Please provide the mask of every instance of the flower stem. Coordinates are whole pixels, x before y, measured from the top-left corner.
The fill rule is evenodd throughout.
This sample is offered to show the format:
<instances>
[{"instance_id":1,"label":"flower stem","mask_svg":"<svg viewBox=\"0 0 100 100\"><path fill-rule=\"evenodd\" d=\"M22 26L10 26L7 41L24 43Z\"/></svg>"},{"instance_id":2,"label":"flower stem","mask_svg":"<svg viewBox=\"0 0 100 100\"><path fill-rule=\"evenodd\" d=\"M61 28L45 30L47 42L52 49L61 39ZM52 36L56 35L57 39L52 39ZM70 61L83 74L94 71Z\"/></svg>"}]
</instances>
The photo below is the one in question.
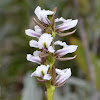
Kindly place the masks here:
<instances>
[{"instance_id":1,"label":"flower stem","mask_svg":"<svg viewBox=\"0 0 100 100\"><path fill-rule=\"evenodd\" d=\"M53 94L55 90L55 86L53 86L50 84L46 84L47 90L47 99L49 100L53 100Z\"/></svg>"}]
</instances>

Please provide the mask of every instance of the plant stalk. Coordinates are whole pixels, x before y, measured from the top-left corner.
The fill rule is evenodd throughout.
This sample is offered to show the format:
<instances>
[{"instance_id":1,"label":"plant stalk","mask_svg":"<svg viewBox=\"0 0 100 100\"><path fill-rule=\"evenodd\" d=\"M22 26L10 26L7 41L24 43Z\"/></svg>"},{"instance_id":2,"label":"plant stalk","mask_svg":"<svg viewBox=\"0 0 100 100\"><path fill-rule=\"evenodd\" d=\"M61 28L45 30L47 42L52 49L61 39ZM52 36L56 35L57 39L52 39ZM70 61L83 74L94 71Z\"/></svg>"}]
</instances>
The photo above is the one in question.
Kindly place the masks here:
<instances>
[{"instance_id":1,"label":"plant stalk","mask_svg":"<svg viewBox=\"0 0 100 100\"><path fill-rule=\"evenodd\" d=\"M53 94L55 90L55 86L53 86L50 84L46 84L47 90L47 100L53 100Z\"/></svg>"}]
</instances>

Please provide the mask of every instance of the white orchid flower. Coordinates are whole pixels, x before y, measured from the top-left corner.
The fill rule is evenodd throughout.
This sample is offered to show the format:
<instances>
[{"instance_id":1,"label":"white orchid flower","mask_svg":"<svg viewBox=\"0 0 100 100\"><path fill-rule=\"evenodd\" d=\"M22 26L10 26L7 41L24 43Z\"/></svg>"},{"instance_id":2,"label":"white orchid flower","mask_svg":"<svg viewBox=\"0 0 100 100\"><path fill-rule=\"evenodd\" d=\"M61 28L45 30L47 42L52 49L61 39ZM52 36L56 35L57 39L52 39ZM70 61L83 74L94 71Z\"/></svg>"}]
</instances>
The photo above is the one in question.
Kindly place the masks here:
<instances>
[{"instance_id":1,"label":"white orchid flower","mask_svg":"<svg viewBox=\"0 0 100 100\"><path fill-rule=\"evenodd\" d=\"M51 15L55 12L47 10L45 10L43 9L42 11L41 8L38 6L35 10L34 12L38 18L41 22L49 25L50 23L49 18L48 20L47 15Z\"/></svg>"},{"instance_id":2,"label":"white orchid flower","mask_svg":"<svg viewBox=\"0 0 100 100\"><path fill-rule=\"evenodd\" d=\"M63 23L59 25L56 26L57 30L59 30L61 32L72 28L76 26L78 22L77 18L76 20L69 19L65 20L65 19L61 17L62 18L59 18L55 19L55 23L56 22L62 21Z\"/></svg>"},{"instance_id":3,"label":"white orchid flower","mask_svg":"<svg viewBox=\"0 0 100 100\"><path fill-rule=\"evenodd\" d=\"M70 68L64 69L63 70L59 69L56 68L56 73L58 74L56 78L56 86L60 87L60 86L64 85L67 80L68 80L71 75L71 69Z\"/></svg>"},{"instance_id":4,"label":"white orchid flower","mask_svg":"<svg viewBox=\"0 0 100 100\"><path fill-rule=\"evenodd\" d=\"M39 54L42 52L38 51L34 51L33 55L29 54L27 54L27 60L33 62L37 62L35 63L41 64L41 61L42 63L40 56L39 58Z\"/></svg>"},{"instance_id":5,"label":"white orchid flower","mask_svg":"<svg viewBox=\"0 0 100 100\"><path fill-rule=\"evenodd\" d=\"M44 33L44 35L43 33L39 39L38 44L39 49L45 48L49 48L51 44L52 40L53 42L53 36L52 38L51 34Z\"/></svg>"},{"instance_id":6,"label":"white orchid flower","mask_svg":"<svg viewBox=\"0 0 100 100\"><path fill-rule=\"evenodd\" d=\"M41 28L40 27L36 25L37 26L34 26L35 31L31 29L26 29L25 31L26 35L33 37L35 37L39 38L41 36L42 32Z\"/></svg>"},{"instance_id":7,"label":"white orchid flower","mask_svg":"<svg viewBox=\"0 0 100 100\"><path fill-rule=\"evenodd\" d=\"M50 74L47 73L49 68L49 65L45 66L46 65L41 65L36 68L36 72L35 70L31 75L32 76L30 77L35 76L39 77L45 80L50 80L51 78Z\"/></svg>"},{"instance_id":8,"label":"white orchid flower","mask_svg":"<svg viewBox=\"0 0 100 100\"><path fill-rule=\"evenodd\" d=\"M50 46L52 41L53 41L53 36L52 38L51 34L49 34L45 33L41 35L38 41L34 40L31 40L29 43L30 46L33 47L41 49L45 49L43 48L48 49L49 52L54 53L55 50L54 50L52 46Z\"/></svg>"},{"instance_id":9,"label":"white orchid flower","mask_svg":"<svg viewBox=\"0 0 100 100\"><path fill-rule=\"evenodd\" d=\"M60 41L57 41L53 44L63 46L63 48L56 51L55 54L56 56L61 57L69 53L71 53L75 52L78 46L74 45L68 45L64 42Z\"/></svg>"}]
</instances>

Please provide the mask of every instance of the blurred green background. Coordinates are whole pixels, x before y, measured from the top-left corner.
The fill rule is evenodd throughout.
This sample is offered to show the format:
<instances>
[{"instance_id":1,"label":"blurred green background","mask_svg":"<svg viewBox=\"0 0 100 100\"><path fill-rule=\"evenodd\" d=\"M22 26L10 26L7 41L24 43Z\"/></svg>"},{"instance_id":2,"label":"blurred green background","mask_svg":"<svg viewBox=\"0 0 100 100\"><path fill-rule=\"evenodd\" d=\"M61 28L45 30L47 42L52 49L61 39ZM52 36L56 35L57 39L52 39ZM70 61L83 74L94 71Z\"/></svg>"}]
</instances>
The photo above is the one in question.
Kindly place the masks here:
<instances>
[{"instance_id":1,"label":"blurred green background","mask_svg":"<svg viewBox=\"0 0 100 100\"><path fill-rule=\"evenodd\" d=\"M76 28L77 30L74 35L67 36L62 38L62 37L57 36L56 40L60 40L65 41L69 44L73 44L78 45L78 48L76 52L71 55L65 55L68 56L72 56L77 55L77 56L74 60L61 62L56 61L55 66L62 69L67 67L72 69L72 76L65 85L60 88L57 88L55 93L54 96L54 100L92 100L93 96L95 97L95 96L99 98L98 100L100 100L100 0L0 0L0 100L45 100L44 95L44 85L37 82L35 78L31 78L30 75L36 68L37 64L30 62L27 61L26 58L27 53L31 53L36 49L29 47L29 42L32 38L25 35L25 29L29 28L33 29L33 28L35 24L33 21L33 17L37 17L34 13L35 7L39 6L43 9L48 9L53 10L54 6L55 7L59 8L57 10L56 17L59 18L63 16L66 19L77 19L80 21L79 22ZM93 99L96 100L98 99Z\"/></svg>"}]
</instances>

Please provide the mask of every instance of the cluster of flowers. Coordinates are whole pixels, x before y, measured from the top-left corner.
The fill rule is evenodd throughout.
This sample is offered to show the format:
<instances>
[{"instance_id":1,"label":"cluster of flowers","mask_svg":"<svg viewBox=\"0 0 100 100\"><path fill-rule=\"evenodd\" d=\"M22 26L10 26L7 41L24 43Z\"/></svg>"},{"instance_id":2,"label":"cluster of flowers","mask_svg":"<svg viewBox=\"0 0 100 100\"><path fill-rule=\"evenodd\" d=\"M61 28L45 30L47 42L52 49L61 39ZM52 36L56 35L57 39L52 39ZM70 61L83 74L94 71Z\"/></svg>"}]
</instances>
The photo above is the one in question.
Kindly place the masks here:
<instances>
[{"instance_id":1,"label":"cluster of flowers","mask_svg":"<svg viewBox=\"0 0 100 100\"><path fill-rule=\"evenodd\" d=\"M30 47L34 47L39 49L39 51L37 51L37 50L33 52L33 55L29 54L27 54L27 60L33 62L40 64L36 69L31 75L31 76L35 76L39 78L36 79L41 82L46 82L50 81L53 86L59 87L63 85L68 79L71 75L71 70L70 68L64 69L63 70L55 68L54 63L56 59L62 61L70 60L75 58L76 56L73 57L61 58L65 55L69 53L72 53L76 51L77 47L76 45L68 45L64 42L57 40L59 41L54 41L56 34L63 37L74 33L75 31L75 30L71 32L67 33L62 33L62 32L72 28L76 26L78 21L79 20L74 20L70 19L66 20L63 18L62 17L60 18L55 19L56 8L55 7L53 11L45 10L40 10L42 9L38 6L35 10L35 13L38 18L40 22L40 23L35 20L35 18L33 19L36 25L34 28L34 30L30 29L26 29L25 32L28 36L35 37L36 39L37 40L33 40L29 41L29 43ZM63 49L55 50L55 45L59 45L63 47L61 48ZM59 22L62 22L62 24L58 25L55 24Z\"/></svg>"}]
</instances>

